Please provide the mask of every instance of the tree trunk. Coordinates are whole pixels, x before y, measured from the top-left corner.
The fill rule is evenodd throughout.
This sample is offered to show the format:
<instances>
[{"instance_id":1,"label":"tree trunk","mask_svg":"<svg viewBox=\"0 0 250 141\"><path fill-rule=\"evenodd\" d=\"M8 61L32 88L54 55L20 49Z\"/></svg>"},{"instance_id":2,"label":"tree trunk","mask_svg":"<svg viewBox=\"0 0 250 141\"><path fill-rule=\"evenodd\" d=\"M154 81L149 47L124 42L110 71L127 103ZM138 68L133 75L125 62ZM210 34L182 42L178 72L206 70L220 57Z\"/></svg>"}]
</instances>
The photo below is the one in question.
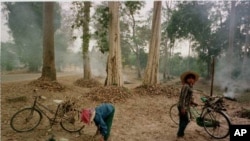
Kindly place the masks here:
<instances>
[{"instance_id":1,"label":"tree trunk","mask_svg":"<svg viewBox=\"0 0 250 141\"><path fill-rule=\"evenodd\" d=\"M229 65L227 70L224 73L225 77L230 78L232 78L232 74L233 68L235 64L235 58L236 60L235 55L234 43L235 29L235 20L236 12L235 7L236 1L232 1L231 4L230 18L229 33L229 44L228 49L226 55L226 59L228 63L229 61L231 65Z\"/></svg>"},{"instance_id":2,"label":"tree trunk","mask_svg":"<svg viewBox=\"0 0 250 141\"><path fill-rule=\"evenodd\" d=\"M162 2L160 1L154 1L154 7L152 25L152 31L150 43L149 50L149 55L147 64L144 76L143 84L146 85L153 85L158 83L158 79L159 61L159 51L161 35L161 14Z\"/></svg>"},{"instance_id":3,"label":"tree trunk","mask_svg":"<svg viewBox=\"0 0 250 141\"><path fill-rule=\"evenodd\" d=\"M241 75L241 79L245 80L250 81L250 78L248 76L249 71L248 68L249 67L248 62L249 58L248 57L248 51L250 48L249 37L250 39L249 33L250 35L250 29L249 25L246 25L246 30L245 43L245 47L243 51L243 59L241 69L242 73ZM250 19L250 15L249 17L248 15L249 18L246 19Z\"/></svg>"},{"instance_id":4,"label":"tree trunk","mask_svg":"<svg viewBox=\"0 0 250 141\"><path fill-rule=\"evenodd\" d=\"M167 67L170 67L167 65L168 63L169 58L168 55L169 57L168 52L168 36L166 35L165 45L164 50L163 65L163 80L167 80L168 73L167 69L168 71Z\"/></svg>"},{"instance_id":5,"label":"tree trunk","mask_svg":"<svg viewBox=\"0 0 250 141\"><path fill-rule=\"evenodd\" d=\"M44 30L43 37L43 63L42 74L41 79L44 80L52 81L56 80L56 72L55 65L54 46L54 35L53 16L53 7L54 3L52 2L44 2L43 14L43 32Z\"/></svg>"},{"instance_id":6,"label":"tree trunk","mask_svg":"<svg viewBox=\"0 0 250 141\"><path fill-rule=\"evenodd\" d=\"M107 72L106 85L110 86L111 85L123 86L122 69L121 55L120 40L120 33L119 14L119 2L112 1L113 2L109 1L111 2L108 2L109 10L111 17L109 21L109 52L107 64Z\"/></svg>"},{"instance_id":7,"label":"tree trunk","mask_svg":"<svg viewBox=\"0 0 250 141\"><path fill-rule=\"evenodd\" d=\"M229 33L229 46L228 53L228 57L231 58L234 51L234 44L235 28L235 20L236 12L235 7L236 1L232 1L231 4L230 20Z\"/></svg>"},{"instance_id":8,"label":"tree trunk","mask_svg":"<svg viewBox=\"0 0 250 141\"><path fill-rule=\"evenodd\" d=\"M84 18L82 19L83 21L83 26L82 24L83 30L82 46L83 60L83 69L84 79L88 80L89 79L91 78L91 70L90 66L89 49L89 41L90 37L89 30L90 12L90 4L92 4L88 1L87 1L85 2L84 3Z\"/></svg>"},{"instance_id":9,"label":"tree trunk","mask_svg":"<svg viewBox=\"0 0 250 141\"><path fill-rule=\"evenodd\" d=\"M133 23L132 27L133 25L132 31L133 37L133 41L135 45L136 49L136 57L137 71L137 75L138 79L141 79L142 75L141 77L141 68L140 59L139 55L140 57L140 52L139 47L136 40L135 33L135 20L132 12L131 16L132 16Z\"/></svg>"}]
</instances>

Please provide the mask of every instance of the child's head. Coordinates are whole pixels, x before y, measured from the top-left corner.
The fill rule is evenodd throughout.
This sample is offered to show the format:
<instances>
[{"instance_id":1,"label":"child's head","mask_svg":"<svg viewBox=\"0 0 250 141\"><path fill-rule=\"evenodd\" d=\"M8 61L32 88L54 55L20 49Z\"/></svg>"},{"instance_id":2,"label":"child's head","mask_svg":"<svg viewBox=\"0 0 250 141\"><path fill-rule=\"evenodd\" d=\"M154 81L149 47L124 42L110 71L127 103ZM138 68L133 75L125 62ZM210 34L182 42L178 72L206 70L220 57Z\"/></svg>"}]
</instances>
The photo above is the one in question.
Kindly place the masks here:
<instances>
[{"instance_id":1,"label":"child's head","mask_svg":"<svg viewBox=\"0 0 250 141\"><path fill-rule=\"evenodd\" d=\"M186 76L184 80L185 83L192 85L195 83L195 76L192 74L190 74Z\"/></svg>"},{"instance_id":2,"label":"child's head","mask_svg":"<svg viewBox=\"0 0 250 141\"><path fill-rule=\"evenodd\" d=\"M81 121L85 123L86 124L90 124L93 120L95 116L95 110L93 109L83 109L81 113Z\"/></svg>"},{"instance_id":3,"label":"child's head","mask_svg":"<svg viewBox=\"0 0 250 141\"><path fill-rule=\"evenodd\" d=\"M90 122L91 114L91 110L89 109L83 109L81 113L81 121L87 124L91 123Z\"/></svg>"},{"instance_id":4,"label":"child's head","mask_svg":"<svg viewBox=\"0 0 250 141\"><path fill-rule=\"evenodd\" d=\"M181 77L181 81L184 85L185 83L191 85L192 85L198 80L199 76L198 74L194 72L188 71L189 72L185 72L181 75L180 79Z\"/></svg>"}]
</instances>

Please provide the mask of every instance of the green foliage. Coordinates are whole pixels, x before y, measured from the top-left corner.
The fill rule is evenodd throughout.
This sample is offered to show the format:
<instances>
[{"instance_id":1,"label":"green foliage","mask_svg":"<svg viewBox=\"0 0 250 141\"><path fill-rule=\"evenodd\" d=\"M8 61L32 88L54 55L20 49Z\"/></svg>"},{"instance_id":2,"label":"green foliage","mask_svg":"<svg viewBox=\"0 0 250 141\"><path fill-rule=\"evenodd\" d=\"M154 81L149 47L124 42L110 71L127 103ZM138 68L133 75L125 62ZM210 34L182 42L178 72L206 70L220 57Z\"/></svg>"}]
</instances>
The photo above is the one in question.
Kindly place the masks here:
<instances>
[{"instance_id":1,"label":"green foliage","mask_svg":"<svg viewBox=\"0 0 250 141\"><path fill-rule=\"evenodd\" d=\"M145 4L145 2L141 1L143 2L139 1L125 1L125 3L124 1L125 5L129 10L131 15L135 14L136 11L141 10L142 6L143 8Z\"/></svg>"},{"instance_id":2,"label":"green foliage","mask_svg":"<svg viewBox=\"0 0 250 141\"><path fill-rule=\"evenodd\" d=\"M173 14L170 20L169 24L167 28L168 34L172 42L175 38L190 38L190 34L194 36L195 38L196 39L201 40L203 34L208 32L209 34L210 32L210 27L211 21L209 21L208 16L208 11L210 7L211 9L211 3L204 4L200 5L196 2L187 2L183 3L178 4L178 10L173 11Z\"/></svg>"},{"instance_id":3,"label":"green foliage","mask_svg":"<svg viewBox=\"0 0 250 141\"><path fill-rule=\"evenodd\" d=\"M183 72L188 70L192 70L198 73L202 76L205 76L206 74L207 73L205 68L206 64L199 60L198 58L194 57L182 57L180 53L175 53L169 60L167 65L167 69L168 69L170 74L174 76L180 76ZM161 58L160 61L160 72L163 72L164 68L162 67L165 66L161 63L165 63L163 62L165 61L161 60L165 58Z\"/></svg>"},{"instance_id":4,"label":"green foliage","mask_svg":"<svg viewBox=\"0 0 250 141\"><path fill-rule=\"evenodd\" d=\"M226 15L230 13L230 2L223 2L219 3L213 2L204 2L202 5L197 2L187 2L181 3L177 6L176 10L173 11L173 15L170 20L169 24L166 29L172 42L174 42L176 38L185 38L192 39L194 43L192 47L198 54L198 59L201 64L207 64L202 66L204 66L206 71L201 71L202 73L206 72L208 76L209 71L209 67L211 60L211 56L219 57L224 56L228 48L228 42L229 31L230 15ZM244 52L243 47L248 44L246 38L247 34L246 34L249 29L250 20L249 16L250 10L250 1L239 1L236 6L235 33L233 47L233 53L235 57L234 60L239 63L237 69L232 71L232 76L235 77L239 76L241 72L239 71L242 61L243 54L250 53L248 52Z\"/></svg>"},{"instance_id":5,"label":"green foliage","mask_svg":"<svg viewBox=\"0 0 250 141\"><path fill-rule=\"evenodd\" d=\"M139 51L139 56L140 64L142 69L146 68L148 57L148 53L146 53L144 49L140 48Z\"/></svg>"},{"instance_id":6,"label":"green foliage","mask_svg":"<svg viewBox=\"0 0 250 141\"><path fill-rule=\"evenodd\" d=\"M215 5L211 2L206 2L202 4L200 4L197 2L186 2L184 3L180 3L178 6L177 10L173 11L173 14L171 18L168 26L167 29L166 29L170 38L171 42L174 42L176 38L183 38L192 39L194 43L192 47L198 54L198 59L206 64L207 64L206 69L207 67L207 74L208 76L208 64L210 64L211 60L211 56L215 56L215 57L220 55L221 51L225 45L225 42L221 42L221 39L225 37L225 35L221 36L221 32L215 32L211 30L212 28L212 23L217 22L215 19L211 18L210 13L211 8ZM226 31L223 29L217 29L214 31ZM226 37L228 36L227 34Z\"/></svg>"},{"instance_id":7,"label":"green foliage","mask_svg":"<svg viewBox=\"0 0 250 141\"><path fill-rule=\"evenodd\" d=\"M95 31L94 36L97 41L98 46L100 51L103 53L107 52L109 51L108 36L108 26L109 20L111 16L109 13L109 9L107 5L99 5L96 9L95 13L93 18L96 20L95 27Z\"/></svg>"}]
</instances>

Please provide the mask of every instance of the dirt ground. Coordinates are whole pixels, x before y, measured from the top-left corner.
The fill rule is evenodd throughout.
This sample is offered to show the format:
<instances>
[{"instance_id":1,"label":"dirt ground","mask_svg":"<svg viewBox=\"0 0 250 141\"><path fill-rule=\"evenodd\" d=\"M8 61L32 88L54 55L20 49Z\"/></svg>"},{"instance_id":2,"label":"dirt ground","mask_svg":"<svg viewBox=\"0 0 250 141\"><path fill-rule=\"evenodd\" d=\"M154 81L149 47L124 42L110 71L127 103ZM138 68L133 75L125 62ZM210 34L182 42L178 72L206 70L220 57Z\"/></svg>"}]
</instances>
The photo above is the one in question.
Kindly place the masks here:
<instances>
[{"instance_id":1,"label":"dirt ground","mask_svg":"<svg viewBox=\"0 0 250 141\"><path fill-rule=\"evenodd\" d=\"M126 75L131 77L126 80L133 83L124 85L131 91L132 95L124 102L120 102L114 103L116 110L111 133L111 141L175 141L176 139L177 126L170 120L169 113L169 109L171 105L177 102L177 96L171 97L170 98L166 95L156 95L152 96L146 95L140 95L133 93L133 89L142 83L132 75ZM30 105L32 101L32 90L36 87L28 85L30 81L24 80L26 81L11 82L1 83L1 141L46 141L53 135L57 141L90 141L90 139L95 133L96 127L93 125L87 126L81 131L81 135L74 133L69 133L62 129L59 124L53 126L52 131L48 130L49 126L48 119L43 117L42 122L35 130L25 133L18 133L11 129L10 124L10 120L13 114L19 110ZM62 84L66 87L65 91L59 92L52 92L38 89L38 93L48 98L43 103L52 109L56 107L56 104L51 100L56 99L64 99L65 96L79 98L80 108L87 107L92 107L101 103L88 98L86 94L94 88L85 88L77 86L72 83L81 77L81 75L75 75L71 76L58 77L58 82ZM200 127L193 121L191 121L186 130L184 140L189 141L215 141L205 131L202 127ZM248 102L242 103L233 101L225 100L227 112L230 117L232 124L250 124L250 120L236 116L235 113L242 108L250 108L250 103ZM195 98L197 102L204 93L209 93L210 88L209 83L202 83L198 81L195 87ZM20 96L24 96L28 98L21 100L13 101L9 100ZM176 79L167 83L176 84L176 87L181 87L178 84L178 79ZM104 79L99 77L98 80L103 84ZM221 140L222 141L229 141L229 137ZM220 92L216 90L215 93ZM166 85L165 83L161 85Z\"/></svg>"}]
</instances>

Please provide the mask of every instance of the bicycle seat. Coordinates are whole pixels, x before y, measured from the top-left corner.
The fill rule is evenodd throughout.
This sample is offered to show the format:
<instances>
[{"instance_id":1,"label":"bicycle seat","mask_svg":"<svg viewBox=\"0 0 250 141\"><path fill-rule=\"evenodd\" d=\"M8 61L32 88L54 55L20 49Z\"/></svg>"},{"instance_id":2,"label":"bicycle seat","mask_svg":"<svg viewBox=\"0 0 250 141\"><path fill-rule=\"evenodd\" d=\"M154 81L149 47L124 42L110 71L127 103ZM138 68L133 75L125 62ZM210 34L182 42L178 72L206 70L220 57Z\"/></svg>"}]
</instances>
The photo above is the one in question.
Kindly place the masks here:
<instances>
[{"instance_id":1,"label":"bicycle seat","mask_svg":"<svg viewBox=\"0 0 250 141\"><path fill-rule=\"evenodd\" d=\"M63 100L53 100L53 102L57 103L55 104L60 104L64 102Z\"/></svg>"}]
</instances>

